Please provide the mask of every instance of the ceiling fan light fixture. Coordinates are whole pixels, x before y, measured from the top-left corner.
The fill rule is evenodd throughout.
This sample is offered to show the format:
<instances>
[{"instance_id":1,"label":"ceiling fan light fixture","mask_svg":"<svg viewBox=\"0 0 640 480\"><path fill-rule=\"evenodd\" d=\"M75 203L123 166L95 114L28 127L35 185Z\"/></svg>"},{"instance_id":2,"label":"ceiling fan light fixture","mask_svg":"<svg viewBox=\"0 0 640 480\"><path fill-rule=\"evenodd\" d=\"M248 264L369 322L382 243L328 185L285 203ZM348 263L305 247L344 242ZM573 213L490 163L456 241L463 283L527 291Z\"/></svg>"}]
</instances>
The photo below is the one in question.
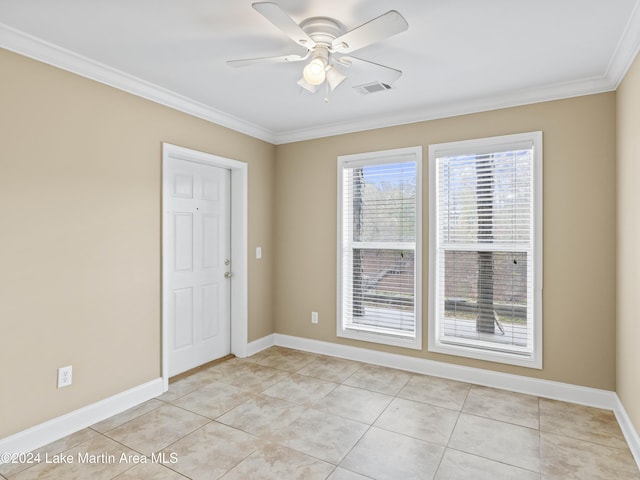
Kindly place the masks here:
<instances>
[{"instance_id":1,"label":"ceiling fan light fixture","mask_svg":"<svg viewBox=\"0 0 640 480\"><path fill-rule=\"evenodd\" d=\"M334 67L330 66L326 71L326 80L331 90L334 91L346 78L346 76Z\"/></svg>"},{"instance_id":2,"label":"ceiling fan light fixture","mask_svg":"<svg viewBox=\"0 0 640 480\"><path fill-rule=\"evenodd\" d=\"M325 80L326 76L326 68L327 66L326 61L323 57L317 56L310 61L303 69L303 76L306 82L311 85L318 85L322 84Z\"/></svg>"},{"instance_id":3,"label":"ceiling fan light fixture","mask_svg":"<svg viewBox=\"0 0 640 480\"><path fill-rule=\"evenodd\" d=\"M297 83L297 84L305 90L311 93L315 93L317 92L319 87L316 85L309 84L305 79L303 76Z\"/></svg>"}]
</instances>

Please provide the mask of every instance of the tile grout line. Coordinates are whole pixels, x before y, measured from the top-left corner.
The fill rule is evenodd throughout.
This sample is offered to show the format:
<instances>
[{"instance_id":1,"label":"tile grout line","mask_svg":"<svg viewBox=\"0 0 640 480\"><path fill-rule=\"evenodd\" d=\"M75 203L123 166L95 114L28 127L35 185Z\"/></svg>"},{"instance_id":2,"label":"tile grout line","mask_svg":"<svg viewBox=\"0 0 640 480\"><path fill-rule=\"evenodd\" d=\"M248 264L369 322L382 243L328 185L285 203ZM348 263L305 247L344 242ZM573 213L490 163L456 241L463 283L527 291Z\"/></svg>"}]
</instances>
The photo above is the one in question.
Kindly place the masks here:
<instances>
[{"instance_id":1,"label":"tile grout line","mask_svg":"<svg viewBox=\"0 0 640 480\"><path fill-rule=\"evenodd\" d=\"M293 371L266 365L262 365L256 362L256 364L264 367L286 372L289 376L277 382L267 386L255 394L253 398L259 395L271 398L282 400L292 404L303 408L308 411L314 411L320 413L327 414L327 412L320 411L313 408L316 403L328 395L342 384L325 380L321 378L297 373L298 372L319 359L315 359ZM329 393L328 391L325 395L309 406L308 405L290 401L276 397L269 396L265 392L271 388L290 379L294 375L333 384L335 385ZM248 432L234 426L221 423L221 424L247 434L254 436L264 443L272 443L281 448L284 448L294 452L300 453L323 463L334 466L328 476L331 476L338 467L339 462L335 464L319 457L303 452L274 440ZM303 412L285 426L268 435L275 436L278 432L287 428L301 417L305 413ZM227 474L234 468L251 455L258 450L254 450L251 454L246 457L226 472L223 476Z\"/></svg>"},{"instance_id":2,"label":"tile grout line","mask_svg":"<svg viewBox=\"0 0 640 480\"><path fill-rule=\"evenodd\" d=\"M437 478L448 450L458 452L484 460L493 462L537 474L540 479L543 475L542 452L542 440L543 434L554 435L580 442L584 442L602 448L607 448L622 451L629 451L629 446L624 448L607 445L591 440L586 440L572 436L573 430L569 429L569 435L565 433L567 429L561 429L561 433L543 430L542 421L542 398L536 395L537 419L537 429L527 426L474 413L464 411L468 407L475 385L462 382L455 383L465 383L468 387L460 408L456 410L431 403L427 401L420 401L400 396L414 378L426 377L428 379L432 376L400 369L358 362L357 368L339 382L326 380L317 376L297 373L323 358L319 356L301 366L296 370L290 371L291 366L285 361L279 362L277 355L273 355L272 363L277 363L278 367L269 366L247 360L246 362L263 368L285 373L288 375L272 384L267 379L265 387L259 381L260 389L247 391L252 394L249 398L245 399L239 404L222 413L215 418L204 415L190 409L174 403L209 386L218 382L245 391L243 388L227 383L222 380L214 378L210 379L205 376L202 380L202 384L193 390L183 394L171 400L160 400L157 396L155 400L162 402L150 410L142 413L104 432L97 431L93 427L97 424L86 427L95 437L69 446L59 453L63 453L77 448L100 437L104 438L131 451L149 458L149 456L109 436L109 432L126 425L131 422L166 406L174 407L191 414L204 418L207 422L188 432L182 434L171 443L158 449L156 453L164 451L198 431L214 423L222 425L235 431L245 433L259 440L259 446L244 456L222 474L223 478L265 445L270 443L277 446L303 455L309 458L334 466L327 478L333 476L339 468L352 473L352 470L341 466L346 459L362 444L364 438L375 428L396 434L411 439L437 446L444 448L435 467L432 479ZM290 422L276 430L276 432L282 431L298 420L307 411L314 411L320 413L350 420L367 426L363 432L343 456L334 464L330 461L324 460L313 455L281 443L272 432L259 435L243 430L237 427L220 422L216 420L235 408L255 398L260 395L284 401L302 408L301 413ZM537 430L539 471L507 463L503 460L497 460L474 453L468 452L451 447L451 441L458 426L463 413L470 416L517 427ZM456 413L455 421L444 445L407 434L391 430L375 425L389 410L391 406L397 400L412 402L438 408L443 408ZM355 389L373 394L382 395L391 398L381 411L369 422L364 422L333 413L316 409L317 404L342 386ZM307 403L302 404L278 397L272 397L264 392L289 380L294 376L298 376L334 384L333 388L321 397ZM406 381L392 394L384 393L370 388L377 385L378 379L374 379L376 371L369 372L372 378L373 383L364 382L368 388L345 384L367 365L378 367L388 370L395 370L409 374ZM160 463L161 466L181 476L188 479L188 475L172 468L173 467ZM125 475L138 465L134 464L111 479L115 479ZM217 365L212 365L193 374L196 375L202 372L206 372L209 368L214 369ZM0 480L5 480L13 477L0 475ZM372 478L361 473L355 471L353 472L368 478ZM514 417L509 413L505 418L513 419ZM599 430L600 434L606 434L607 430ZM483 405L474 400L474 406ZM267 362L268 356L261 361ZM443 399L450 398L446 394ZM526 415L530 410L527 406ZM415 385L420 387L420 382ZM27 471L30 467L21 471ZM227 373L226 376L234 374ZM513 415L517 415L517 410Z\"/></svg>"},{"instance_id":3,"label":"tile grout line","mask_svg":"<svg viewBox=\"0 0 640 480\"><path fill-rule=\"evenodd\" d=\"M477 415L468 412L464 412L464 409L468 401L473 385L471 385L466 395L461 409L457 411L457 415L456 422L447 441L447 445L444 447L446 452L446 448L450 448L449 443L462 413L466 413L472 415L482 418L484 418L520 427L531 428L527 426L506 421L500 420L495 419L491 417L485 417L481 415ZM418 375L411 372L412 374L409 378L397 391L393 396L392 394L393 399L391 401L373 421L369 424L367 429L358 441L345 455L343 459L347 457L355 447L359 444L361 440L371 429L388 408L395 399L400 398L404 400L409 400L398 396L404 387L412 380L410 379ZM362 390L377 393L381 392L360 387L361 386L346 385L345 382L352 377L359 371L361 370L362 366L360 366L340 383L337 383L332 391L335 391L338 387L342 385L353 388L357 388ZM538 427L533 430L538 430L539 449L538 456L539 461L541 461L540 442L541 425L540 418L540 397L537 397L537 413ZM317 360L314 360L302 366L297 370L292 372L288 370L285 371L291 375L303 375L296 373L300 370L311 364ZM312 375L304 375L314 379L323 380L319 378ZM267 368L271 368L278 369L277 367L271 367L267 365L261 365ZM443 457L441 457L438 467L439 469ZM310 407L307 407L315 410L313 403ZM281 381L276 383L276 384L280 383L286 380L285 378ZM420 403L425 403L429 404L429 402L417 402ZM411 438L416 438L409 435L407 436ZM328 392L325 397L331 393L332 392ZM342 461L338 463L338 467ZM481 456L480 456L480 458L486 458ZM376 428L382 428L381 426ZM509 463L504 465L510 465ZM315 403L317 403L318 399Z\"/></svg>"},{"instance_id":4,"label":"tile grout line","mask_svg":"<svg viewBox=\"0 0 640 480\"><path fill-rule=\"evenodd\" d=\"M451 448L449 445L450 443L463 411L470 394L472 386L469 386L466 394L459 411L452 429L447 440L444 450L437 467L434 473L433 480L437 477L439 471L442 465L442 463L446 454L447 450Z\"/></svg>"},{"instance_id":5,"label":"tile grout line","mask_svg":"<svg viewBox=\"0 0 640 480\"><path fill-rule=\"evenodd\" d=\"M537 399L538 415L538 452L540 476L542 479L543 471L543 459L542 430L541 411L540 404L541 401L539 396Z\"/></svg>"},{"instance_id":6,"label":"tile grout line","mask_svg":"<svg viewBox=\"0 0 640 480\"><path fill-rule=\"evenodd\" d=\"M195 430L185 435L163 448L162 450L166 450L180 441L199 430L204 429L207 425L211 425L212 423L216 423L240 432L251 435L257 438L261 438L255 435L244 432L241 430L214 420L211 421L199 427ZM223 475L225 475L239 464L245 460L255 452L259 449L256 448L241 459L235 464L226 471ZM191 478L169 466L162 464L162 465L179 474L189 479Z\"/></svg>"},{"instance_id":7,"label":"tile grout line","mask_svg":"<svg viewBox=\"0 0 640 480\"><path fill-rule=\"evenodd\" d=\"M336 466L336 469L341 466L342 462L353 452L362 441L367 434L373 427L375 423L393 402L393 399L385 406L385 407L376 417L370 424L366 424L367 428L360 437L354 444L345 454ZM344 386L352 388L359 388L343 383L355 375L361 369L363 365L360 365L355 371L341 382L338 386ZM374 392L370 390L362 389L373 393L381 393L379 392ZM404 386L404 385L397 391L399 392ZM397 398L394 394L393 398ZM354 472L357 473L361 475L359 472ZM408 383L408 379L405 384ZM352 470L344 469L350 471Z\"/></svg>"},{"instance_id":8,"label":"tile grout line","mask_svg":"<svg viewBox=\"0 0 640 480\"><path fill-rule=\"evenodd\" d=\"M465 411L467 404L472 393L473 385L469 385L467 392L460 408L455 412L457 413L456 420L446 442L443 448L443 452L439 459L437 467L434 471L433 478L436 478L441 467L447 450L449 449L457 451L483 459L499 463L531 472L542 476L542 441L541 437L543 430L542 431L540 397L536 397L537 417L537 428L532 428L528 426L519 424L504 420L500 420L490 417L479 415ZM451 447L450 443L456 428L463 413L485 419L523 428L530 428L537 431L538 443L538 453L539 471L535 471L522 467L501 461L492 459L479 455L461 451ZM413 378L424 376L413 372L406 372L410 374L408 378L392 395L382 393L383 395L387 395L392 398L389 402L371 422L367 424L367 428L350 449L342 457L335 465L322 459L306 453L300 452L312 458L333 465L332 473L328 473L330 477L339 468L345 468L340 466L346 458L360 445L364 438L372 429L379 420L385 413L396 399L405 400L435 406L429 402L422 402L404 398L399 396L404 388L408 385ZM315 411L326 414L335 415L331 413L315 409L316 404L336 390L338 387L343 386L353 388L372 393L380 394L381 392L360 386L350 385L344 383L353 378L367 363L361 363L356 369L340 382L329 382L335 383L335 387L329 392L322 397L309 404L300 404L296 402L291 402L300 405L306 409ZM317 358L301 366L296 370L292 371L281 365L275 366L266 365L256 362L251 362L262 367L285 372L289 375L279 381L260 390L256 395L265 395L264 392L276 385L280 384L295 375L307 377L317 380L326 381L322 378L312 375L308 375L297 373L321 358ZM421 441L426 441L422 439L390 430L388 431ZM299 451L276 441L276 445L295 451ZM594 442L588 442L604 447L616 448ZM230 425L226 425L229 427L239 431L244 431ZM198 413L187 409L183 409L192 413ZM435 445L442 446L436 443L431 442L427 442ZM236 466L244 461L244 459L238 462ZM226 471L227 473L235 467L235 466ZM354 420L347 417L341 417L351 420ZM385 430L383 427L375 427ZM395 370L404 371L399 369L392 369ZM183 397L178 397L175 401ZM290 423L296 422L295 419ZM390 367L381 367L385 369ZM270 441L265 438L264 441ZM204 426L198 427L203 429ZM574 440L585 441L579 439ZM210 420L215 422L215 419ZM250 432L246 432L252 435Z\"/></svg>"}]
</instances>

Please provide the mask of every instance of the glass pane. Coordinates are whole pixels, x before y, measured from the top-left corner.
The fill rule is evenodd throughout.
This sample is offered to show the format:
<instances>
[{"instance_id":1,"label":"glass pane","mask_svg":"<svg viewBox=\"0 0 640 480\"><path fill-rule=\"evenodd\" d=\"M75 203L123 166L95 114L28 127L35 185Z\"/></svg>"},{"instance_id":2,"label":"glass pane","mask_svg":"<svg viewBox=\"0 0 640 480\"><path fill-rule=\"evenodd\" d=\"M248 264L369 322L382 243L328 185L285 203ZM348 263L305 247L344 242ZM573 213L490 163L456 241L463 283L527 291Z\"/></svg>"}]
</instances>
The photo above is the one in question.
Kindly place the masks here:
<instances>
[{"instance_id":1,"label":"glass pane","mask_svg":"<svg viewBox=\"0 0 640 480\"><path fill-rule=\"evenodd\" d=\"M532 237L532 184L531 180L533 156L532 150L522 150L482 155L472 155L451 157L440 159L440 175L442 187L440 195L442 230L442 240L447 243L481 243L528 244Z\"/></svg>"},{"instance_id":2,"label":"glass pane","mask_svg":"<svg viewBox=\"0 0 640 480\"><path fill-rule=\"evenodd\" d=\"M351 302L353 315L352 320L353 325L366 325L411 332L415 331L415 307L414 303L415 289L414 285L415 277L414 251L383 249L367 249L353 248L353 286Z\"/></svg>"},{"instance_id":3,"label":"glass pane","mask_svg":"<svg viewBox=\"0 0 640 480\"><path fill-rule=\"evenodd\" d=\"M416 208L416 163L404 163L370 166L352 169L351 179L352 203L351 221L353 225L353 242L415 242Z\"/></svg>"},{"instance_id":4,"label":"glass pane","mask_svg":"<svg viewBox=\"0 0 640 480\"><path fill-rule=\"evenodd\" d=\"M445 282L444 317L444 335L462 338L478 338L481 333L484 341L522 346L527 346L528 269L526 252L445 251L444 274Z\"/></svg>"}]
</instances>

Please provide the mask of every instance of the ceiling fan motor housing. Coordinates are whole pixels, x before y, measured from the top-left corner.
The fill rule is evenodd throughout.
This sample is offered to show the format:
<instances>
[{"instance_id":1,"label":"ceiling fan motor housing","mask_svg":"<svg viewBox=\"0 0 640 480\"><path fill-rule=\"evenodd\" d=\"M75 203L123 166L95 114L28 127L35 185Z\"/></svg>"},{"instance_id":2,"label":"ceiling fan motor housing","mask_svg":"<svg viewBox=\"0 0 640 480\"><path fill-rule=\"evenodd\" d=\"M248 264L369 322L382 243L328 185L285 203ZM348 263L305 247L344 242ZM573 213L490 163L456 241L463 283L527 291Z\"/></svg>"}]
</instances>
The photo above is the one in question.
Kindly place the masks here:
<instances>
[{"instance_id":1,"label":"ceiling fan motor housing","mask_svg":"<svg viewBox=\"0 0 640 480\"><path fill-rule=\"evenodd\" d=\"M316 44L329 50L334 39L342 35L346 29L337 21L328 17L312 17L305 20L300 24L300 28L310 37L311 37Z\"/></svg>"}]
</instances>

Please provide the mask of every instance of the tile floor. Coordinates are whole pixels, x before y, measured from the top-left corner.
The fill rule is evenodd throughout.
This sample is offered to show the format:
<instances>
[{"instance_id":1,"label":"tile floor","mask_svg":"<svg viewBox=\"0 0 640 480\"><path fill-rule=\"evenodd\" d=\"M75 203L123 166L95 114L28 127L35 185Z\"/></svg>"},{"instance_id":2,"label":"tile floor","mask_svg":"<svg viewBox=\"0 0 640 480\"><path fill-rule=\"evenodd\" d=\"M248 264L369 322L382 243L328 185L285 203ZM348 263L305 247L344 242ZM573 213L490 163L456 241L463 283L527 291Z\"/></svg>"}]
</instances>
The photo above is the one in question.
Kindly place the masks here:
<instances>
[{"instance_id":1,"label":"tile floor","mask_svg":"<svg viewBox=\"0 0 640 480\"><path fill-rule=\"evenodd\" d=\"M227 479L302 479L306 480L409 479L519 479L640 479L640 474L612 412L554 401L277 347L273 347L250 358L227 360L172 383L166 394L39 449L41 461L34 465L0 465L0 477L12 480L37 479ZM74 463L51 463L71 458Z\"/></svg>"}]
</instances>

